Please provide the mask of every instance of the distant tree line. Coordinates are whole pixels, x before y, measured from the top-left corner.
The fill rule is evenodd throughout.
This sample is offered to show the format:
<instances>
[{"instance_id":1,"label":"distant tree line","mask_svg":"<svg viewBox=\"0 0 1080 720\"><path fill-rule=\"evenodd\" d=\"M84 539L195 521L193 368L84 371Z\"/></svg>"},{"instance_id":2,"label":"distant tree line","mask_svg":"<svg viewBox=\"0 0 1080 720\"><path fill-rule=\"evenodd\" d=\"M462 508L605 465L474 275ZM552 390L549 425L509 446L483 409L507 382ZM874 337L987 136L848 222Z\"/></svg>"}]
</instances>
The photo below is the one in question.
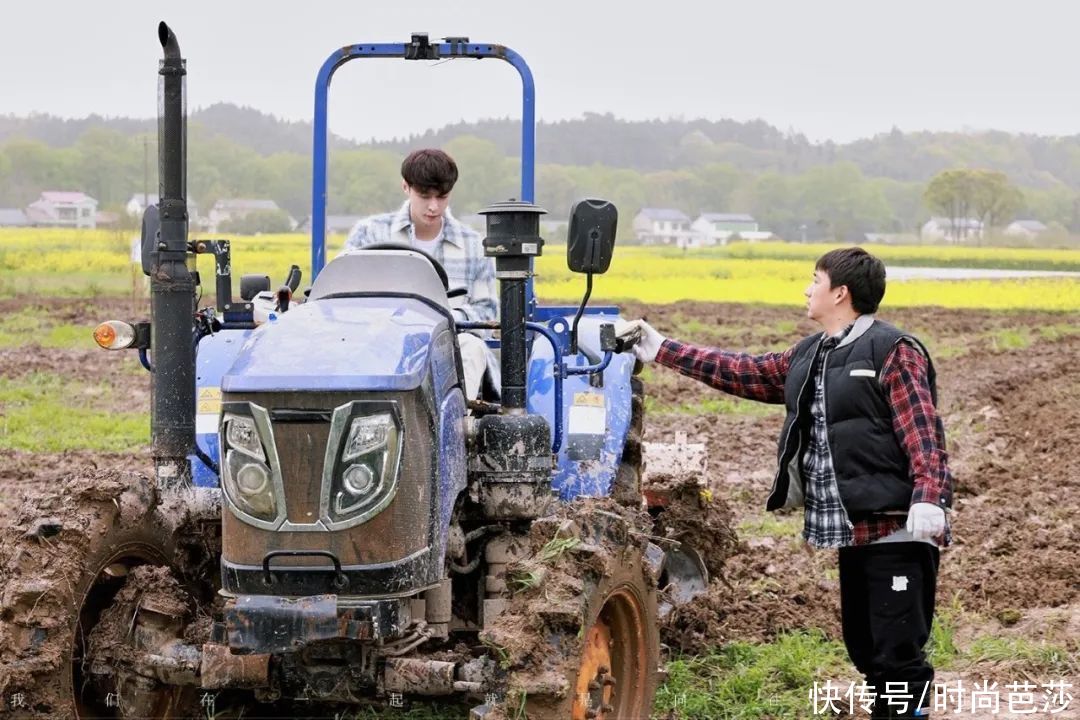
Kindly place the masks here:
<instances>
[{"instance_id":1,"label":"distant tree line","mask_svg":"<svg viewBox=\"0 0 1080 720\"><path fill-rule=\"evenodd\" d=\"M587 196L609 198L621 209L620 235L628 238L631 218L642 207L674 207L692 216L702 211L751 213L762 227L788 239L855 238L866 232L914 232L931 215L976 217L989 225L1001 225L1014 217L1031 217L1080 233L1080 137L1048 138L993 133L890 133L844 145L808 142L801 134L784 133L764 122L702 121L625 122L608 115L589 114L578 120L541 124L538 130L537 202L555 219L564 219L573 200ZM0 115L0 206L24 207L46 189L83 190L100 201L102 209L115 209L145 186L156 193L156 141L153 121L95 118L68 121L41 115L23 119ZM362 145L336 137L331 138L328 207L333 214L365 214L397 207L402 200L398 167L407 149L427 145L442 146L456 158L462 173L452 204L458 215L474 212L493 201L519 195L519 123L508 119L455 125L400 141ZM249 108L217 105L193 113L189 128L189 193L205 212L218 198L271 198L296 218L306 217L310 207L310 124L284 122Z\"/></svg>"}]
</instances>

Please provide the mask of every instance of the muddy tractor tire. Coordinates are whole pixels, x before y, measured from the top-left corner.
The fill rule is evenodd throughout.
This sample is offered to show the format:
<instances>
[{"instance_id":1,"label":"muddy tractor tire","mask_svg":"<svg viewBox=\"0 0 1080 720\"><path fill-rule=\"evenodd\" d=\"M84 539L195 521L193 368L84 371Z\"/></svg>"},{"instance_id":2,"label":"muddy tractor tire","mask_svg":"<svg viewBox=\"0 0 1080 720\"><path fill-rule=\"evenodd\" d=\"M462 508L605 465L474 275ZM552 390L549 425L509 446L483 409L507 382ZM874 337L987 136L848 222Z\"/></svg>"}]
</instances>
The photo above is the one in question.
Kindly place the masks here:
<instances>
[{"instance_id":1,"label":"muddy tractor tire","mask_svg":"<svg viewBox=\"0 0 1080 720\"><path fill-rule=\"evenodd\" d=\"M644 386L640 377L634 376L630 378L631 394L631 414L630 423L620 463L617 469L612 488L612 497L621 504L633 508L641 507L642 499L642 479L644 471L642 438L644 430Z\"/></svg>"},{"instance_id":2,"label":"muddy tractor tire","mask_svg":"<svg viewBox=\"0 0 1080 720\"><path fill-rule=\"evenodd\" d=\"M564 587L540 585L533 607L517 605L522 617L531 611L544 619L538 634L545 639L528 663L512 671L506 699L506 717L534 720L624 720L649 718L657 688L660 645L658 625L656 580L646 561L643 547L631 539L626 518L599 510L574 519L581 527L580 542L547 576L565 575L578 580ZM575 598L566 590L581 590Z\"/></svg>"},{"instance_id":3,"label":"muddy tractor tire","mask_svg":"<svg viewBox=\"0 0 1080 720\"><path fill-rule=\"evenodd\" d=\"M190 706L191 693L178 688L143 687L136 707L126 707L123 692L108 693L96 677L97 671L87 652L101 618L132 611L114 604L135 567L169 565L173 558L173 529L158 513L159 495L152 481L138 474L94 471L71 479L24 502L16 522L0 534L0 583L3 587L0 633L0 692L12 717L79 719L132 717L132 713L159 719L194 716L198 706Z\"/></svg>"}]
</instances>

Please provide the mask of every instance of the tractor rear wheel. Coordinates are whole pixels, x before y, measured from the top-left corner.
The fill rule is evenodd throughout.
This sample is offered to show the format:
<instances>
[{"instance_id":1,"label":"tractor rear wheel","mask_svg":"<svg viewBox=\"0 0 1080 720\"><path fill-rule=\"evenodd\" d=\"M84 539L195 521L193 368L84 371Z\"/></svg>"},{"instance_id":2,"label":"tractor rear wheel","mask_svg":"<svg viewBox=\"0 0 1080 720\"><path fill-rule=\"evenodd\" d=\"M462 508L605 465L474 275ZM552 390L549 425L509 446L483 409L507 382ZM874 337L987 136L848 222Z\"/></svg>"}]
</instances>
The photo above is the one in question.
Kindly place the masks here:
<instances>
[{"instance_id":1,"label":"tractor rear wheel","mask_svg":"<svg viewBox=\"0 0 1080 720\"><path fill-rule=\"evenodd\" d=\"M127 614L134 618L134 609L118 598L136 567L170 565L174 549L171 525L158 514L159 496L153 481L135 473L95 472L65 482L53 493L26 500L16 522L0 535L0 583L3 587L0 657L0 689L14 717L55 718L128 718L134 715L163 719L196 715L191 691L133 677L138 687L127 692L103 664L87 651L102 633L94 633L104 618Z\"/></svg>"}]
</instances>

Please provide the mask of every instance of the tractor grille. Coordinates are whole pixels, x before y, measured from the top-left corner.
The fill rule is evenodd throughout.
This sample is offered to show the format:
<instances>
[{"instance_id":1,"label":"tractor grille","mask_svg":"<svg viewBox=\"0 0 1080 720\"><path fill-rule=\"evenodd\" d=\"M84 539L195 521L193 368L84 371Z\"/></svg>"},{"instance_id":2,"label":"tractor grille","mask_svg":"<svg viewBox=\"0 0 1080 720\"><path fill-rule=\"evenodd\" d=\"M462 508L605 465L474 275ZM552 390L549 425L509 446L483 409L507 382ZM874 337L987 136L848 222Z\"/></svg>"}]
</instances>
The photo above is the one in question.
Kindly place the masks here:
<instances>
[{"instance_id":1,"label":"tractor grille","mask_svg":"<svg viewBox=\"0 0 1080 720\"><path fill-rule=\"evenodd\" d=\"M402 393L253 393L225 394L223 402L250 402L268 409L283 480L287 523L310 526L319 519L326 447L330 432L330 416L334 408L356 400L391 401L398 403L403 428L401 457L396 494L387 506L368 520L351 528L334 531L266 530L242 521L229 508L223 511L223 545L222 560L226 578L242 567L262 578L264 556L273 551L327 551L338 559L345 573L358 582L365 573L383 576L397 564L409 564L416 588L429 584L428 571L415 572L433 564L428 557L439 548L433 541L433 526L435 515L433 481L434 454L433 421L421 391ZM273 567L324 570L331 567L327 560L302 555L274 557ZM331 587L326 592L341 590Z\"/></svg>"}]
</instances>

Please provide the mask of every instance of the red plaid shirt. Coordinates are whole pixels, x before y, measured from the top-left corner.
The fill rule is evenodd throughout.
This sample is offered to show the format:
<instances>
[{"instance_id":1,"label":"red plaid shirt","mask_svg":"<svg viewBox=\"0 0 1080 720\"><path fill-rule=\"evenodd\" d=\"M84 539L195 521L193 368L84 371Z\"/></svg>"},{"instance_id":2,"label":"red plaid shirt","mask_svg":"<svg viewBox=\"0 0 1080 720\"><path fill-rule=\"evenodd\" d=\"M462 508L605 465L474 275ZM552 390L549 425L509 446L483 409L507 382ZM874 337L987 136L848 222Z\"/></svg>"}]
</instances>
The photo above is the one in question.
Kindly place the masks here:
<instances>
[{"instance_id":1,"label":"red plaid shirt","mask_svg":"<svg viewBox=\"0 0 1080 720\"><path fill-rule=\"evenodd\" d=\"M885 359L879 375L880 382L890 401L893 428L899 442L906 452L914 485L912 503L927 502L943 508L951 504L952 478L948 469L943 425L934 405L928 381L926 357L908 342L900 342ZM753 355L691 345L668 339L662 345L656 359L658 363L730 394L748 399L777 404L784 402L784 386L794 349ZM879 515L854 523L853 545L863 545L882 538L905 526L906 516ZM948 544L950 538L947 528L943 544Z\"/></svg>"}]
</instances>

